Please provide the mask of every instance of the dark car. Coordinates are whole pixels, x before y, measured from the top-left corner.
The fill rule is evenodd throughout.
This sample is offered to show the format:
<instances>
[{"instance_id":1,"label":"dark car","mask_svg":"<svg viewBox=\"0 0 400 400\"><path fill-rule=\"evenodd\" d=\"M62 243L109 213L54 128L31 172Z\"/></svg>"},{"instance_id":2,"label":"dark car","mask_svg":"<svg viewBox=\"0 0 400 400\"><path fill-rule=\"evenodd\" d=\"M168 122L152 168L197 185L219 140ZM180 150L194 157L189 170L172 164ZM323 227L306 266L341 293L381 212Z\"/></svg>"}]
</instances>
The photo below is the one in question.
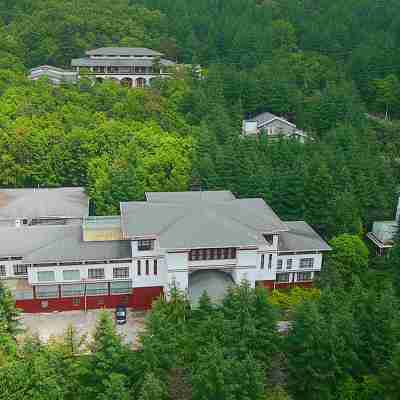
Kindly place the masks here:
<instances>
[{"instance_id":1,"label":"dark car","mask_svg":"<svg viewBox=\"0 0 400 400\"><path fill-rule=\"evenodd\" d=\"M125 324L127 320L127 310L125 306L117 306L115 311L116 323L119 324Z\"/></svg>"}]
</instances>

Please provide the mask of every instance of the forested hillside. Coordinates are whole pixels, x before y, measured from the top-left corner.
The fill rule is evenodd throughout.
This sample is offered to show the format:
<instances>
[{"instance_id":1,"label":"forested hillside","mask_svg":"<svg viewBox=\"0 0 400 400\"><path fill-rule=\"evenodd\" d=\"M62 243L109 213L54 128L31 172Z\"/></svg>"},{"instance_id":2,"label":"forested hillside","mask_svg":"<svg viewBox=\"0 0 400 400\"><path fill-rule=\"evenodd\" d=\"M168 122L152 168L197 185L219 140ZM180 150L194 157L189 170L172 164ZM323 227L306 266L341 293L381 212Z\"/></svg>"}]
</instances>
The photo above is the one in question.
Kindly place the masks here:
<instances>
[{"instance_id":1,"label":"forested hillside","mask_svg":"<svg viewBox=\"0 0 400 400\"><path fill-rule=\"evenodd\" d=\"M400 176L400 3L396 0L179 0L0 0L0 187L86 186L98 214L116 214L120 201L142 199L146 190L228 189L241 197L263 197L284 220L306 219L334 248L314 295L274 294L272 300L263 292L245 286L232 290L222 306L214 307L205 297L199 310L190 310L183 293L173 293L172 302L160 301L149 318L141 352L134 352L123 345L106 316L100 322L94 340L85 348L71 330L62 342L46 346L33 339L16 349L15 313L8 293L0 286L0 397L8 400L77 399L100 400L159 399L232 400L255 399L398 400L400 368L399 343L400 244L386 260L370 257L362 239L374 220L393 219ZM67 68L72 57L81 57L87 49L109 45L149 47L164 52L167 57L188 66L177 70L173 79L155 83L151 88L133 90L108 82L94 85L84 78L76 85L51 86L47 81L31 82L26 77L30 68L44 63ZM240 137L242 119L265 110L287 118L311 136L305 145L291 140L274 141ZM275 323L279 317L295 321L287 338L276 333ZM195 65L202 65L201 79L196 72Z\"/></svg>"}]
</instances>

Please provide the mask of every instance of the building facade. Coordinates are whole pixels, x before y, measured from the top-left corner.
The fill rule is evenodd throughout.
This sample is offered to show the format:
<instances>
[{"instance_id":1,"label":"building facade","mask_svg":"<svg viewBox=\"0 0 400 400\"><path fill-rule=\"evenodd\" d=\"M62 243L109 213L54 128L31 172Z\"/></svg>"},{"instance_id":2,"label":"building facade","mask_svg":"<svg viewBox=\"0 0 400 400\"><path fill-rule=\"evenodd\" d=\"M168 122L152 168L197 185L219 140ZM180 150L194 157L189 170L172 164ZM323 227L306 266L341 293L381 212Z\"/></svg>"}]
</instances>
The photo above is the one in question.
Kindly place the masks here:
<instances>
[{"instance_id":1,"label":"building facade","mask_svg":"<svg viewBox=\"0 0 400 400\"><path fill-rule=\"evenodd\" d=\"M162 53L146 48L107 47L87 51L84 58L73 59L71 62L72 69L77 73L78 77L84 76L97 81L102 81L106 79L111 79L129 87L144 87L150 85L153 79L168 77L170 75L169 68L175 66L175 62L165 59Z\"/></svg>"},{"instance_id":2,"label":"building facade","mask_svg":"<svg viewBox=\"0 0 400 400\"><path fill-rule=\"evenodd\" d=\"M267 112L260 114L251 119L243 120L242 127L242 134L246 136L265 135L270 138L289 137L297 138L299 141L304 142L307 136L304 132L299 129L292 123L283 118Z\"/></svg>"},{"instance_id":3,"label":"building facade","mask_svg":"<svg viewBox=\"0 0 400 400\"><path fill-rule=\"evenodd\" d=\"M283 222L262 199L236 199L230 191L207 192L146 193L147 201L121 203L121 217L87 217L81 224L28 226L0 228L0 236L8 238L0 243L0 278L4 279L14 292L18 306L27 312L39 312L112 307L121 304L137 309L148 309L155 298L164 293L173 285L187 292L195 304L204 289L213 293L223 292L227 287L220 287L222 280L231 284L237 284L245 280L252 286L261 285L268 288L309 287L320 272L324 253L331 249L308 224L302 221Z\"/></svg>"}]
</instances>

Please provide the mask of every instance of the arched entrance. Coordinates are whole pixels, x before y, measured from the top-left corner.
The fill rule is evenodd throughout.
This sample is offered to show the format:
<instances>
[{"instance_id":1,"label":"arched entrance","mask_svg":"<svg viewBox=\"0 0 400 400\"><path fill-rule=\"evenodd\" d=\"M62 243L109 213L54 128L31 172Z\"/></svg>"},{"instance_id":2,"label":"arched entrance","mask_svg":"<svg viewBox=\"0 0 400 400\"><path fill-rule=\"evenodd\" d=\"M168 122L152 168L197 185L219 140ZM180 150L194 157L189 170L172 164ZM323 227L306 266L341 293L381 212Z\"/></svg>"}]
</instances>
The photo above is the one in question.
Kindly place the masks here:
<instances>
[{"instance_id":1,"label":"arched entrance","mask_svg":"<svg viewBox=\"0 0 400 400\"><path fill-rule=\"evenodd\" d=\"M233 286L234 282L230 274L217 270L203 270L199 271L195 271L189 275L189 283L188 292L191 304L195 307L205 290L212 301L217 303L222 301L226 294L229 287Z\"/></svg>"},{"instance_id":2,"label":"arched entrance","mask_svg":"<svg viewBox=\"0 0 400 400\"><path fill-rule=\"evenodd\" d=\"M140 77L136 79L136 87L141 88L142 88L146 86L146 79L144 78Z\"/></svg>"},{"instance_id":3,"label":"arched entrance","mask_svg":"<svg viewBox=\"0 0 400 400\"><path fill-rule=\"evenodd\" d=\"M133 80L130 78L126 77L120 80L121 84L121 85L126 86L130 88L133 86Z\"/></svg>"}]
</instances>

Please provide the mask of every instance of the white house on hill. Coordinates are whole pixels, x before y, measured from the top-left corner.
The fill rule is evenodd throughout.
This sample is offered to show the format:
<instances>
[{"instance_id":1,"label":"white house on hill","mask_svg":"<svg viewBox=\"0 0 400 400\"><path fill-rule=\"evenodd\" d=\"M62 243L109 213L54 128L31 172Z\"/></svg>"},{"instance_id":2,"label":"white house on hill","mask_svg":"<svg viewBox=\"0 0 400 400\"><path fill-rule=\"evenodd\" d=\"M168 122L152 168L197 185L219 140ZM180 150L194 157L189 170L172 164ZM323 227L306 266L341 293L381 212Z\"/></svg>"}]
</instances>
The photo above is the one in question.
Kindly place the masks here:
<instances>
[{"instance_id":1,"label":"white house on hill","mask_svg":"<svg viewBox=\"0 0 400 400\"><path fill-rule=\"evenodd\" d=\"M242 129L242 133L244 136L259 135L265 135L270 138L289 137L294 137L298 139L302 142L307 138L307 135L293 124L285 119L277 116L268 112L260 114L251 119L243 120Z\"/></svg>"}]
</instances>

